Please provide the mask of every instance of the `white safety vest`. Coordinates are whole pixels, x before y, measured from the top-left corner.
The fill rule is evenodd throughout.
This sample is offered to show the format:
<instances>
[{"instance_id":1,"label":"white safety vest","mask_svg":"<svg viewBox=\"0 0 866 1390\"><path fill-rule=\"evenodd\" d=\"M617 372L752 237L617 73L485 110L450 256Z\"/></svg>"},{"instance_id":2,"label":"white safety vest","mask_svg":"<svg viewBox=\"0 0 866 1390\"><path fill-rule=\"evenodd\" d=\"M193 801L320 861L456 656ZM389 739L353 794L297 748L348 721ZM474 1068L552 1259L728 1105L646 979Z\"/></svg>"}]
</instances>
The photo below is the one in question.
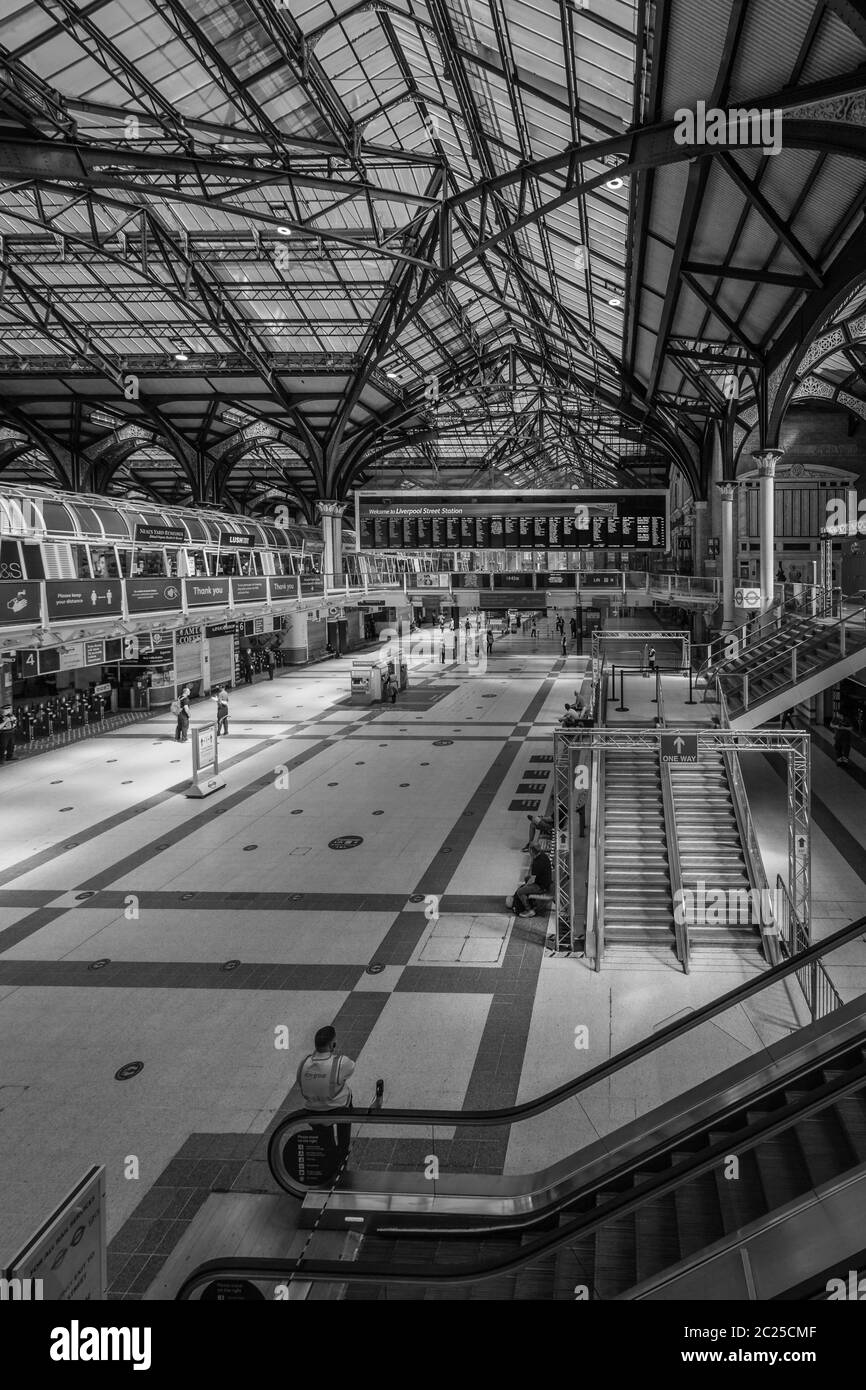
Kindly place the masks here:
<instances>
[{"instance_id":1,"label":"white safety vest","mask_svg":"<svg viewBox=\"0 0 866 1390\"><path fill-rule=\"evenodd\" d=\"M318 1057L311 1053L300 1063L296 1078L306 1109L321 1110L346 1108L351 1100L352 1094L346 1082L354 1070L354 1063L346 1056L339 1054Z\"/></svg>"}]
</instances>

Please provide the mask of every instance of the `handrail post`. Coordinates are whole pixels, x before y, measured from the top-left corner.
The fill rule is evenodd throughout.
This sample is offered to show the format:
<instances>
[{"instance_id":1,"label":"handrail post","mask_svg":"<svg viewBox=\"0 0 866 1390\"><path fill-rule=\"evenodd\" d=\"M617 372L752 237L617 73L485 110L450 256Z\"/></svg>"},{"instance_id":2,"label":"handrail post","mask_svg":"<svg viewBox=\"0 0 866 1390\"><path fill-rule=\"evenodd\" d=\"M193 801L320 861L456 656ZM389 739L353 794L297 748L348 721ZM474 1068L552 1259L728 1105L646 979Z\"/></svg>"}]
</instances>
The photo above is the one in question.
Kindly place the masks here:
<instances>
[{"instance_id":1,"label":"handrail post","mask_svg":"<svg viewBox=\"0 0 866 1390\"><path fill-rule=\"evenodd\" d=\"M840 656L846 656L846 620L843 618L840 623L839 627L840 637Z\"/></svg>"}]
</instances>

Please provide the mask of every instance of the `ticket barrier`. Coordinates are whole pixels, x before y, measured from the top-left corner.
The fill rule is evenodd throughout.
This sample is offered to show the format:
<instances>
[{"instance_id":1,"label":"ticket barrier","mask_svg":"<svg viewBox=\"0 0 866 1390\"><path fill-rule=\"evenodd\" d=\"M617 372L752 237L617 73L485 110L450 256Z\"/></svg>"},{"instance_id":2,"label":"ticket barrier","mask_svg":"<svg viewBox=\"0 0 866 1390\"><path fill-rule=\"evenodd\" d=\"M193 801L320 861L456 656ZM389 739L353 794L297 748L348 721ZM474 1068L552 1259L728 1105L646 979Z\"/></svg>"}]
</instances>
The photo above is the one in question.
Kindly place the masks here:
<instances>
[{"instance_id":1,"label":"ticket barrier","mask_svg":"<svg viewBox=\"0 0 866 1390\"><path fill-rule=\"evenodd\" d=\"M350 703L369 705L383 700L384 683L388 673L388 663L384 661L353 661L350 676L351 681L350 694Z\"/></svg>"}]
</instances>

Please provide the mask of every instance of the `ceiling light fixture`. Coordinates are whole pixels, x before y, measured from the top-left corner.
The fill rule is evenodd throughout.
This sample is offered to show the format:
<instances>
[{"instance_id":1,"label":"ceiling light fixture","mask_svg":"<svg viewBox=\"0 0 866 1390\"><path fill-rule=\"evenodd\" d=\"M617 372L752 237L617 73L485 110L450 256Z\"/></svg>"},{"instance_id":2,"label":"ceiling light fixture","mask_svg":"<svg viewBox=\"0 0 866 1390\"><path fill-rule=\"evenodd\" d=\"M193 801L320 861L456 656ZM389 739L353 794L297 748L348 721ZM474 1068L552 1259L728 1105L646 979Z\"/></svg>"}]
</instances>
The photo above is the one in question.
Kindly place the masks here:
<instances>
[{"instance_id":1,"label":"ceiling light fixture","mask_svg":"<svg viewBox=\"0 0 866 1390\"><path fill-rule=\"evenodd\" d=\"M186 350L181 348L175 351L174 356L175 360L179 362L187 362L189 359L189 355Z\"/></svg>"},{"instance_id":2,"label":"ceiling light fixture","mask_svg":"<svg viewBox=\"0 0 866 1390\"><path fill-rule=\"evenodd\" d=\"M277 229L278 234L287 237L291 236L293 233L293 229L289 227L284 225L279 225Z\"/></svg>"},{"instance_id":3,"label":"ceiling light fixture","mask_svg":"<svg viewBox=\"0 0 866 1390\"><path fill-rule=\"evenodd\" d=\"M605 181L605 188L615 191L621 189L624 185L624 180L618 176Z\"/></svg>"},{"instance_id":4,"label":"ceiling light fixture","mask_svg":"<svg viewBox=\"0 0 866 1390\"><path fill-rule=\"evenodd\" d=\"M615 294L608 298L608 305L617 308L622 307L623 301L621 295Z\"/></svg>"}]
</instances>

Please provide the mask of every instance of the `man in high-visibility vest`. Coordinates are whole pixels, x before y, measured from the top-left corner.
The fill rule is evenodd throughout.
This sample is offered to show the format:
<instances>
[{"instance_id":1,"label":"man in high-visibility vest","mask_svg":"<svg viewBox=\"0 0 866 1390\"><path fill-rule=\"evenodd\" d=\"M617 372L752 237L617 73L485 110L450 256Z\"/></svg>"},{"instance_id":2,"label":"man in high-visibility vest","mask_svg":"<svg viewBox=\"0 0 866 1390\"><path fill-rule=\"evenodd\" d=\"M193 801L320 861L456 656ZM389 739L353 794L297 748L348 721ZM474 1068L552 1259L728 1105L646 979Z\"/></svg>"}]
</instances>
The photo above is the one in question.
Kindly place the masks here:
<instances>
[{"instance_id":1,"label":"man in high-visibility vest","mask_svg":"<svg viewBox=\"0 0 866 1390\"><path fill-rule=\"evenodd\" d=\"M355 1063L348 1057L337 1052L336 1030L330 1025L319 1029L314 1037L315 1051L302 1060L297 1072L297 1082L307 1111L320 1113L332 1110L353 1108L352 1092L347 1083L355 1069ZM351 1124L338 1124L336 1128L336 1149L340 1157L345 1157L350 1149ZM334 1143L334 1126L315 1126L326 1146L330 1148Z\"/></svg>"}]
</instances>

